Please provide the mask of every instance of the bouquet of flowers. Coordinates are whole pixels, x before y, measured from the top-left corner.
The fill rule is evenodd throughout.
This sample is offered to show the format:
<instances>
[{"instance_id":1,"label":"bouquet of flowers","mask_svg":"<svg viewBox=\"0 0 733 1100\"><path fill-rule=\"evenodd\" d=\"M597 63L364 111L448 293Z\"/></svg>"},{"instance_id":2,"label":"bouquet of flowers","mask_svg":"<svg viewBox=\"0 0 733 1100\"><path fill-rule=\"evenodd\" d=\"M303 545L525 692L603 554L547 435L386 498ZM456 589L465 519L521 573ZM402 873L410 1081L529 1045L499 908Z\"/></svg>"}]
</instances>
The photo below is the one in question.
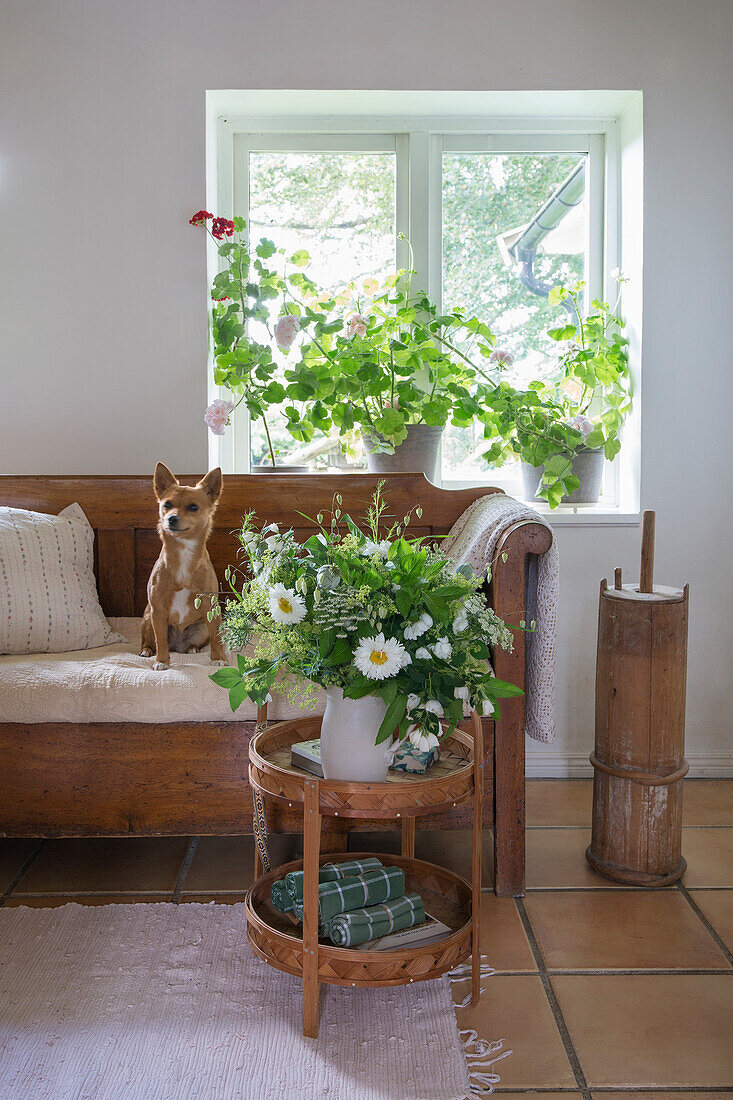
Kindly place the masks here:
<instances>
[{"instance_id":1,"label":"bouquet of flowers","mask_svg":"<svg viewBox=\"0 0 733 1100\"><path fill-rule=\"evenodd\" d=\"M429 751L474 708L484 715L495 713L499 698L522 694L520 688L494 677L489 663L492 647L512 648L512 633L478 592L482 582L467 565L458 567L419 538L407 538L411 513L384 531L386 503L378 486L362 528L341 510L341 497L336 494L329 524L318 514L319 531L302 544L297 543L292 530L280 531L275 523L258 530L252 513L245 516L239 539L251 571L238 587L238 569L226 572L232 593L224 611L221 633L231 651L253 646L253 657L238 654L238 666L219 669L210 679L228 690L233 711L248 697L259 706L266 702L280 670L291 676L295 697L307 703L313 699L313 685L341 688L346 699L380 696L387 708L375 743L391 737L407 738L418 751Z\"/></svg>"}]
</instances>

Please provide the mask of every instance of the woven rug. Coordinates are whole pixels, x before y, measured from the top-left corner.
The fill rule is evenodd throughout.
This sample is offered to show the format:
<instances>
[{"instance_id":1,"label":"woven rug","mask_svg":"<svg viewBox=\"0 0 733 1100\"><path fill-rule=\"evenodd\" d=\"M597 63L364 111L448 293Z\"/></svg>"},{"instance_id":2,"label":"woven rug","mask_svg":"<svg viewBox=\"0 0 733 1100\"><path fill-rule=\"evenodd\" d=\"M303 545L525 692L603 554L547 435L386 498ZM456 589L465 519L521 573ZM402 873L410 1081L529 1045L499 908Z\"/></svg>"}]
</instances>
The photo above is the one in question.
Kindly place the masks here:
<instances>
[{"instance_id":1,"label":"woven rug","mask_svg":"<svg viewBox=\"0 0 733 1100\"><path fill-rule=\"evenodd\" d=\"M464 1100L470 1088L461 1040L457 1031L448 978L386 989L323 988L319 1039L304 1039L301 1032L301 982L264 964L248 947L243 904L157 904L0 908L0 1097L42 1100L294 1100L301 1097L346 1100Z\"/></svg>"}]
</instances>

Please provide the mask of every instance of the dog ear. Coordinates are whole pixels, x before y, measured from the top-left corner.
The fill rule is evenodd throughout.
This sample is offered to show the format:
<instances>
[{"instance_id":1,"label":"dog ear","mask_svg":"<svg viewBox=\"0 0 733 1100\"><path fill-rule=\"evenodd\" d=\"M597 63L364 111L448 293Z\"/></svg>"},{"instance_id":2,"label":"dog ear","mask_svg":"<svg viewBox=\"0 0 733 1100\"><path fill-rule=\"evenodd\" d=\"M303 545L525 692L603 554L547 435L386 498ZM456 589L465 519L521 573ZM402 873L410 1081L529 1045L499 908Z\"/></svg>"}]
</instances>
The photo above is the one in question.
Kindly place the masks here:
<instances>
[{"instance_id":1,"label":"dog ear","mask_svg":"<svg viewBox=\"0 0 733 1100\"><path fill-rule=\"evenodd\" d=\"M213 503L217 501L222 491L222 470L218 467L206 473L208 474L198 483L197 488L202 489Z\"/></svg>"},{"instance_id":2,"label":"dog ear","mask_svg":"<svg viewBox=\"0 0 733 1100\"><path fill-rule=\"evenodd\" d=\"M166 494L171 487L179 484L177 480L173 474L164 463L158 462L155 469L154 478L154 490L157 498L159 499Z\"/></svg>"}]
</instances>

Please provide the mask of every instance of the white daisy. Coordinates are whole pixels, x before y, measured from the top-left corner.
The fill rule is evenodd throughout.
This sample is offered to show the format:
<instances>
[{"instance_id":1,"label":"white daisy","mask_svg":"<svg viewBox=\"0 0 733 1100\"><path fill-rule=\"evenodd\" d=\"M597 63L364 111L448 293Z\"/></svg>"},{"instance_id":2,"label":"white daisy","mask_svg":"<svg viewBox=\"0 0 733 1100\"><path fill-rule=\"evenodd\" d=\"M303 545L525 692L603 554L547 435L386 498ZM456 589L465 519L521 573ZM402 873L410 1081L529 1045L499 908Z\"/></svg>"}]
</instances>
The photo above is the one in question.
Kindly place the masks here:
<instances>
[{"instance_id":1,"label":"white daisy","mask_svg":"<svg viewBox=\"0 0 733 1100\"><path fill-rule=\"evenodd\" d=\"M453 651L450 643L447 637L441 637L433 644L432 649L435 656L440 659L447 660L451 657Z\"/></svg>"},{"instance_id":2,"label":"white daisy","mask_svg":"<svg viewBox=\"0 0 733 1100\"><path fill-rule=\"evenodd\" d=\"M269 590L269 607L270 613L275 621L284 624L290 624L299 623L306 616L306 607L302 597L292 589L287 588L279 582Z\"/></svg>"},{"instance_id":3,"label":"white daisy","mask_svg":"<svg viewBox=\"0 0 733 1100\"><path fill-rule=\"evenodd\" d=\"M354 654L354 664L368 679L379 680L389 678L395 675L407 664L411 663L411 659L402 644L393 638L386 639L381 632L374 637L361 639Z\"/></svg>"},{"instance_id":4,"label":"white daisy","mask_svg":"<svg viewBox=\"0 0 733 1100\"><path fill-rule=\"evenodd\" d=\"M411 725L407 731L407 737L414 748L421 752L428 752L440 745L438 739L433 733L426 731L417 725Z\"/></svg>"},{"instance_id":5,"label":"white daisy","mask_svg":"<svg viewBox=\"0 0 733 1100\"><path fill-rule=\"evenodd\" d=\"M415 655L416 659L426 660L430 660L432 656L429 650L425 647L421 647L416 650Z\"/></svg>"},{"instance_id":6,"label":"white daisy","mask_svg":"<svg viewBox=\"0 0 733 1100\"><path fill-rule=\"evenodd\" d=\"M417 621L413 623L404 624L403 631L404 637L409 640L414 640L421 636L433 625L433 621L430 615L425 612L423 612Z\"/></svg>"},{"instance_id":7,"label":"white daisy","mask_svg":"<svg viewBox=\"0 0 733 1100\"><path fill-rule=\"evenodd\" d=\"M426 712L434 714L440 717L444 717L444 709L441 703L438 700L432 699L423 704L423 708Z\"/></svg>"}]
</instances>

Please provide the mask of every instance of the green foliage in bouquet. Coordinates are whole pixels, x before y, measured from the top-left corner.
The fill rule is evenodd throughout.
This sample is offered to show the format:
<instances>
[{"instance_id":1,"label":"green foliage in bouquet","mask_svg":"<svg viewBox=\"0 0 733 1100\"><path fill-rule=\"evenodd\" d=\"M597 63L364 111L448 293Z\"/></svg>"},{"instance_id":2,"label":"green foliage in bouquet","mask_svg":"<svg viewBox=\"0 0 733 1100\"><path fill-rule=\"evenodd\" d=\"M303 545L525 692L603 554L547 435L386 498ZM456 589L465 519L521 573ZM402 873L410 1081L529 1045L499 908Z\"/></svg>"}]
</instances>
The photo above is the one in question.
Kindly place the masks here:
<instances>
[{"instance_id":1,"label":"green foliage in bouquet","mask_svg":"<svg viewBox=\"0 0 733 1100\"><path fill-rule=\"evenodd\" d=\"M248 697L259 706L265 703L280 671L292 675L303 687L303 698L308 699L308 684L340 687L348 699L377 695L388 707L376 743L395 735L423 748L431 747L474 708L483 714L494 713L499 698L522 694L518 687L493 677L489 662L492 647L512 648L512 633L478 593L482 581L467 567L459 567L424 544L424 539L407 537L410 514L380 537L386 506L379 486L362 528L341 510L341 498L337 494L328 527L322 514L316 517L320 530L300 546L291 531L280 532L274 523L257 530L252 513L244 518L240 539L252 575L237 587L234 570L227 573L233 595L224 610L221 633L230 649L254 648L253 657L239 654L237 668L221 668L210 679L228 690L233 711Z\"/></svg>"}]
</instances>

